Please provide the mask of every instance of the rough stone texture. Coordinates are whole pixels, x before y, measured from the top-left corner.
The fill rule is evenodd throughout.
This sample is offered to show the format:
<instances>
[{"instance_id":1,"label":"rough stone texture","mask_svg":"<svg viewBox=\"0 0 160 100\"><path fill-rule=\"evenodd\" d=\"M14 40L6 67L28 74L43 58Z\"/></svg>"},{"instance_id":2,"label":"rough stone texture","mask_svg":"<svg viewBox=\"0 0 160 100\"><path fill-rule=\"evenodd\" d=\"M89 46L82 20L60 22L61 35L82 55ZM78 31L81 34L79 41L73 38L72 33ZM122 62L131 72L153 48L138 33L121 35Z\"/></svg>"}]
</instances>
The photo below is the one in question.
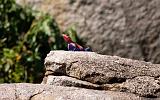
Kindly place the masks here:
<instances>
[{"instance_id":1,"label":"rough stone texture","mask_svg":"<svg viewBox=\"0 0 160 100\"><path fill-rule=\"evenodd\" d=\"M72 87L65 87L49 85L31 84L22 83L20 84L0 84L0 100L142 100L140 99L148 100L144 98L142 98L133 94L127 93L116 92L108 91L102 91L85 89Z\"/></svg>"},{"instance_id":2,"label":"rough stone texture","mask_svg":"<svg viewBox=\"0 0 160 100\"><path fill-rule=\"evenodd\" d=\"M154 64L147 62L129 59L113 56L101 55L93 52L89 52L57 51L51 51L47 56L45 60L45 65L46 71L44 79L42 84L29 84L25 83L15 84L0 84L0 100L160 100L160 64Z\"/></svg>"},{"instance_id":3,"label":"rough stone texture","mask_svg":"<svg viewBox=\"0 0 160 100\"><path fill-rule=\"evenodd\" d=\"M82 52L62 51L51 51L47 56L45 59L46 77L48 76L55 75L59 75L58 77L54 76L54 78L49 78L44 82L42 83L47 84L57 85L57 79L59 83L58 85L66 86L66 84L70 83L69 86L74 86L76 87L87 88L83 86L86 82L88 85L84 86L94 87L93 89L109 90L114 91L118 91L129 92L137 94L141 96L148 97L159 97L160 95L160 82L159 78L160 74L160 65L158 64L153 64L149 62L140 61L113 56L102 55L92 52ZM59 78L59 76L67 76L64 78ZM87 82L89 82L92 84L88 84ZM66 78L68 77L73 77L71 78ZM72 78L76 78L77 79L72 79ZM78 79L80 80L75 80ZM75 85L78 84L80 85Z\"/></svg>"},{"instance_id":4,"label":"rough stone texture","mask_svg":"<svg viewBox=\"0 0 160 100\"><path fill-rule=\"evenodd\" d=\"M34 9L37 9L46 12L48 12L56 17L55 18L62 28L63 29L73 24L77 26L78 33L80 37L84 38L87 42L87 44L91 46L93 50L103 54L115 55L123 57L138 59L149 61L155 63L160 63L160 5L160 0L15 0L18 2L25 2L30 5L32 5Z\"/></svg>"},{"instance_id":5,"label":"rough stone texture","mask_svg":"<svg viewBox=\"0 0 160 100\"><path fill-rule=\"evenodd\" d=\"M98 89L101 87L99 85L93 84L89 82L79 80L75 78L64 76L54 76L51 75L47 76L47 81L42 83L42 84L46 84L58 86L64 86L71 87L72 86L77 87L81 87L91 89Z\"/></svg>"},{"instance_id":6,"label":"rough stone texture","mask_svg":"<svg viewBox=\"0 0 160 100\"><path fill-rule=\"evenodd\" d=\"M100 84L111 83L116 81L117 82L125 81L126 79L130 79L139 76L145 76L156 77L160 76L160 65L158 64L153 64L149 62L147 62L135 60L123 58L121 58L117 56L112 56L102 55L92 52L82 52L62 51L51 51L47 56L45 59L45 66L47 71L46 74L62 75L71 76L79 79L88 81L94 83ZM50 73L47 72L49 71Z\"/></svg>"},{"instance_id":7,"label":"rough stone texture","mask_svg":"<svg viewBox=\"0 0 160 100\"><path fill-rule=\"evenodd\" d=\"M133 79L128 80L122 85L129 90L129 92L140 94L142 96L153 97L157 97L159 95L160 91L160 81L156 80L152 77L140 76L142 77L137 77Z\"/></svg>"},{"instance_id":8,"label":"rough stone texture","mask_svg":"<svg viewBox=\"0 0 160 100\"><path fill-rule=\"evenodd\" d=\"M15 86L14 84L0 84L0 100L16 100L16 95L17 97L16 93Z\"/></svg>"}]
</instances>

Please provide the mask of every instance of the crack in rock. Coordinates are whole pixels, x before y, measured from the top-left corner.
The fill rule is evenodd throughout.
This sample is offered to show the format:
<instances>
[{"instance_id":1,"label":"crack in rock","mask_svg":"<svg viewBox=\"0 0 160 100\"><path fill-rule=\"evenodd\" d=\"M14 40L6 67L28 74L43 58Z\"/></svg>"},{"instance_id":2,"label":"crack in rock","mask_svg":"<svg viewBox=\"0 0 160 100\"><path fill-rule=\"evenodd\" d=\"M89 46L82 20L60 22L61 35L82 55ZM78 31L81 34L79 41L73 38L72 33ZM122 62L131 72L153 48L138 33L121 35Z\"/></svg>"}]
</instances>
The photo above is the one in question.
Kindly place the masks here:
<instances>
[{"instance_id":1,"label":"crack in rock","mask_svg":"<svg viewBox=\"0 0 160 100\"><path fill-rule=\"evenodd\" d=\"M31 99L35 97L35 96L40 94L44 92L46 90L41 90L43 91L38 91L40 92L36 93L31 96L30 96L29 100L33 100Z\"/></svg>"}]
</instances>

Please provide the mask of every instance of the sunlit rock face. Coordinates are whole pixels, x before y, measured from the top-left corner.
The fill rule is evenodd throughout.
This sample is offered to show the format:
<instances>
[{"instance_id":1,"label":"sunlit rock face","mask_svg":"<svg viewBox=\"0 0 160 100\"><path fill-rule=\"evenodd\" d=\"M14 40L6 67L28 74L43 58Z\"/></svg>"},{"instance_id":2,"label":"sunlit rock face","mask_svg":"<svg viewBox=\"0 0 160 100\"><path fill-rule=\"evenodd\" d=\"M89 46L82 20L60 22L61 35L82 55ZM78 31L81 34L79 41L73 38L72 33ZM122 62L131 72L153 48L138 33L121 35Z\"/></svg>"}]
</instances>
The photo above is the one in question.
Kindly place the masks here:
<instances>
[{"instance_id":1,"label":"sunlit rock face","mask_svg":"<svg viewBox=\"0 0 160 100\"><path fill-rule=\"evenodd\" d=\"M149 100L142 97L137 96L133 94L127 93L118 92L106 91L101 91L90 89L92 90L87 89L71 87L54 86L50 85L34 84L24 83L18 83L14 84L0 84L0 100L118 100L116 99L121 100Z\"/></svg>"},{"instance_id":2,"label":"sunlit rock face","mask_svg":"<svg viewBox=\"0 0 160 100\"><path fill-rule=\"evenodd\" d=\"M51 51L47 56L45 59L45 63L44 63L46 71L45 74L42 84L47 84L56 86L75 87L90 89L98 90L113 91L120 92L124 92L136 94L139 96L146 97L148 98L153 97L155 98L160 97L160 83L159 85L160 79L160 64L153 64L149 62L147 62L123 58L116 56L111 56L98 54L94 52L72 51Z\"/></svg>"},{"instance_id":3,"label":"sunlit rock face","mask_svg":"<svg viewBox=\"0 0 160 100\"><path fill-rule=\"evenodd\" d=\"M104 54L115 55L123 57L143 60L148 61L155 63L160 63L160 11L159 7L160 3L160 0L103 0L19 0L16 2L21 2L21 5L25 3L31 5L35 9L46 12L48 12L54 16L56 20L59 24L62 30L65 30L69 26L74 25L77 27L78 35L86 41L88 45L92 47L94 51Z\"/></svg>"}]
</instances>

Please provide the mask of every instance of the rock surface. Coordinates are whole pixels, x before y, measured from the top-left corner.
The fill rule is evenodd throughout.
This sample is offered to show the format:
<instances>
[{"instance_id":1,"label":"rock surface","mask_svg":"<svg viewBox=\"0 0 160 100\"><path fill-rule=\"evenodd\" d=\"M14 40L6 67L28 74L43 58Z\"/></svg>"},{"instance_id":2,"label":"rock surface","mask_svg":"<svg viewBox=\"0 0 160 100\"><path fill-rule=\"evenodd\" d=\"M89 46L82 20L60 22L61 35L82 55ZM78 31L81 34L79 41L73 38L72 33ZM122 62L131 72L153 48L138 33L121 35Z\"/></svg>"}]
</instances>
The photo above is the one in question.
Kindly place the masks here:
<instances>
[{"instance_id":1,"label":"rock surface","mask_svg":"<svg viewBox=\"0 0 160 100\"><path fill-rule=\"evenodd\" d=\"M144 97L159 97L160 95L160 82L159 78L160 74L160 65L158 64L153 64L149 62L140 61L113 56L102 55L92 52L83 52L61 51L51 51L47 56L45 60L45 65L46 71L45 75L46 77L45 81L43 81L44 84L48 84L64 86L71 86L85 88L90 88L100 90L120 91L133 93Z\"/></svg>"},{"instance_id":2,"label":"rock surface","mask_svg":"<svg viewBox=\"0 0 160 100\"><path fill-rule=\"evenodd\" d=\"M61 25L62 29L67 29L65 28L74 24L77 26L78 35L86 40L88 45L92 46L93 50L99 52L103 54L115 55L119 56L124 57L149 61L155 63L160 63L160 25L160 0L104 0L15 0L18 2L22 2L23 5L25 1L27 4L32 5L34 9L37 9L41 11L48 12L54 16L57 22Z\"/></svg>"},{"instance_id":3,"label":"rock surface","mask_svg":"<svg viewBox=\"0 0 160 100\"><path fill-rule=\"evenodd\" d=\"M65 87L49 85L36 84L32 84L23 83L19 84L0 84L0 100L137 100L144 99L140 97L133 94L127 93L116 92L108 91L102 91L85 89L72 87Z\"/></svg>"},{"instance_id":4,"label":"rock surface","mask_svg":"<svg viewBox=\"0 0 160 100\"><path fill-rule=\"evenodd\" d=\"M130 79L125 82L124 82L123 86L125 86L125 87L129 92L136 93L142 96L152 97L156 97L160 95L159 92L160 94L160 81L159 81L155 79L153 78L155 77L139 76L141 77L137 77L133 79Z\"/></svg>"},{"instance_id":5,"label":"rock surface","mask_svg":"<svg viewBox=\"0 0 160 100\"><path fill-rule=\"evenodd\" d=\"M160 65L147 62L129 59L113 56L103 55L92 52L88 52L58 51L51 51L45 59L45 65L46 71L44 79L42 84L30 84L26 83L8 84L0 84L0 100L160 100Z\"/></svg>"},{"instance_id":6,"label":"rock surface","mask_svg":"<svg viewBox=\"0 0 160 100\"><path fill-rule=\"evenodd\" d=\"M47 76L47 81L42 84L46 84L58 86L62 86L73 87L71 86L77 87L81 87L89 89L98 89L101 87L99 85L93 84L89 82L78 80L78 79L66 76L54 76L51 75Z\"/></svg>"}]
</instances>

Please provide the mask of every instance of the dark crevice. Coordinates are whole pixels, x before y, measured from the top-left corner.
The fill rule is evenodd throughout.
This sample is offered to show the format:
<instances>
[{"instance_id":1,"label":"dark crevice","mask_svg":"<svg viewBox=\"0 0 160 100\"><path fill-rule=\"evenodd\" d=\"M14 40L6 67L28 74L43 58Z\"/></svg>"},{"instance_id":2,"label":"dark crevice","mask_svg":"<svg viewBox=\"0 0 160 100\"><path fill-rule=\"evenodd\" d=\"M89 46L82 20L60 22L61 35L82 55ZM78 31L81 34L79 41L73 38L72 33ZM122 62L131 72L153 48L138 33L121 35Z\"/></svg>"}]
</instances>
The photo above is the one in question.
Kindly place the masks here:
<instances>
[{"instance_id":1,"label":"dark crevice","mask_svg":"<svg viewBox=\"0 0 160 100\"><path fill-rule=\"evenodd\" d=\"M82 76L81 79L86 81L91 80L90 82L96 84L100 85L107 84L121 83L126 82L127 79L126 78L112 77L107 77L103 74L101 73L100 73L93 72L91 73L86 74L83 78ZM103 79L97 80L96 79L96 78L99 79L100 77ZM106 81L105 80L104 81L105 77L107 78Z\"/></svg>"},{"instance_id":2,"label":"dark crevice","mask_svg":"<svg viewBox=\"0 0 160 100\"><path fill-rule=\"evenodd\" d=\"M66 63L62 63L50 62L45 62L44 65L46 66L50 66L55 64L58 65L64 65Z\"/></svg>"},{"instance_id":3,"label":"dark crevice","mask_svg":"<svg viewBox=\"0 0 160 100\"><path fill-rule=\"evenodd\" d=\"M111 78L108 82L108 84L119 83L121 83L126 82L126 78L120 78L115 77Z\"/></svg>"},{"instance_id":4,"label":"dark crevice","mask_svg":"<svg viewBox=\"0 0 160 100\"><path fill-rule=\"evenodd\" d=\"M46 70L51 73L48 74L44 76L48 76L51 75L54 76L67 76L67 75L57 72L52 72L54 71Z\"/></svg>"},{"instance_id":5,"label":"dark crevice","mask_svg":"<svg viewBox=\"0 0 160 100\"><path fill-rule=\"evenodd\" d=\"M44 90L40 91L39 92L34 94L31 96L30 96L29 100L32 100L33 97L44 92Z\"/></svg>"},{"instance_id":6,"label":"dark crevice","mask_svg":"<svg viewBox=\"0 0 160 100\"><path fill-rule=\"evenodd\" d=\"M14 85L15 95L15 99L17 100L18 98L17 91L17 87L15 83Z\"/></svg>"},{"instance_id":7,"label":"dark crevice","mask_svg":"<svg viewBox=\"0 0 160 100\"><path fill-rule=\"evenodd\" d=\"M156 90L155 90L154 94L159 94L160 92L160 88ZM157 97L156 95L155 97Z\"/></svg>"},{"instance_id":8,"label":"dark crevice","mask_svg":"<svg viewBox=\"0 0 160 100\"><path fill-rule=\"evenodd\" d=\"M151 99L156 98L158 97L155 95L145 95L141 97L145 97L149 99L150 97L150 99L153 98ZM136 93L136 94L140 96L140 95Z\"/></svg>"},{"instance_id":9,"label":"dark crevice","mask_svg":"<svg viewBox=\"0 0 160 100\"><path fill-rule=\"evenodd\" d=\"M146 98L150 99L148 98L152 99L150 98L154 99L152 98L157 98L157 96L149 95L146 96ZM144 95L144 97L145 97L145 96Z\"/></svg>"}]
</instances>

